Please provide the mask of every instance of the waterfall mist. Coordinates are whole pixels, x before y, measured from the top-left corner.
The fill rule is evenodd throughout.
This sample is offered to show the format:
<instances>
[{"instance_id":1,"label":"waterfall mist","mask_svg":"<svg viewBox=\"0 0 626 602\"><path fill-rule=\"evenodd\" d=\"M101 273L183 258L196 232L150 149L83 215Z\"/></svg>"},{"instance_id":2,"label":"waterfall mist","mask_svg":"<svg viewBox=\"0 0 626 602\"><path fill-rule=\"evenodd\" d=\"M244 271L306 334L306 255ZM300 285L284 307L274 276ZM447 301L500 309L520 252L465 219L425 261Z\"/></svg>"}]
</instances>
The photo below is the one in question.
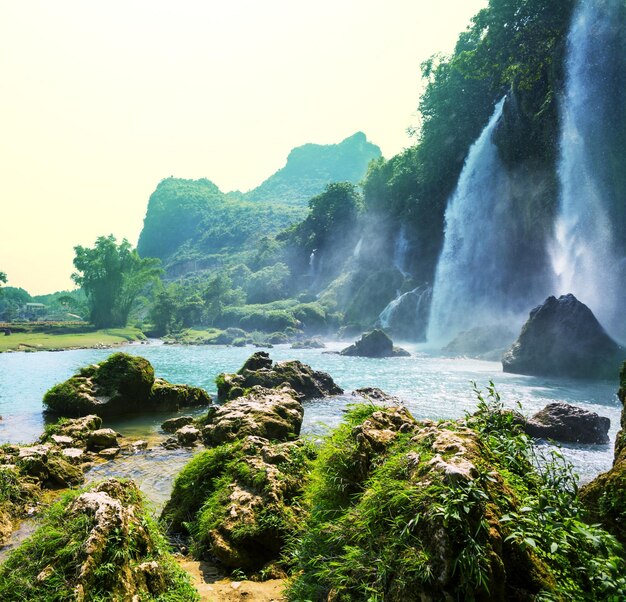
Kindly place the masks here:
<instances>
[{"instance_id":1,"label":"waterfall mist","mask_svg":"<svg viewBox=\"0 0 626 602\"><path fill-rule=\"evenodd\" d=\"M556 277L555 288L559 294L572 293L589 307L612 336L626 341L626 311L623 300L623 292L626 285L626 257L620 254L618 237L626 235L618 229L626 201L623 181L616 180L616 155L623 159L626 148L618 133L624 129L624 77L620 54L624 52L624 4L619 0L582 0L576 9L568 38L565 91L561 106L560 158L558 172L560 184L560 205L554 231L554 241L550 252Z\"/></svg>"}]
</instances>

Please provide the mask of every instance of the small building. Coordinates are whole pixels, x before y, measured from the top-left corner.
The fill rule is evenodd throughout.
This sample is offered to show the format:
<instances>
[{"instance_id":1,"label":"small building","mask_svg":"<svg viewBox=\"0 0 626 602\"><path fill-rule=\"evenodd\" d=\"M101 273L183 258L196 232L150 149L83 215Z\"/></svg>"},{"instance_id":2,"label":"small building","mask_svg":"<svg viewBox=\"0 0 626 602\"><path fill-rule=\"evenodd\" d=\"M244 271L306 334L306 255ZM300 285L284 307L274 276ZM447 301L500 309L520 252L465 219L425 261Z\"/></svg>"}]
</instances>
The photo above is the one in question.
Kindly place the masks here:
<instances>
[{"instance_id":1,"label":"small building","mask_svg":"<svg viewBox=\"0 0 626 602\"><path fill-rule=\"evenodd\" d=\"M36 319L46 314L47 310L47 305L40 303L30 303L26 303L21 311L26 319Z\"/></svg>"}]
</instances>

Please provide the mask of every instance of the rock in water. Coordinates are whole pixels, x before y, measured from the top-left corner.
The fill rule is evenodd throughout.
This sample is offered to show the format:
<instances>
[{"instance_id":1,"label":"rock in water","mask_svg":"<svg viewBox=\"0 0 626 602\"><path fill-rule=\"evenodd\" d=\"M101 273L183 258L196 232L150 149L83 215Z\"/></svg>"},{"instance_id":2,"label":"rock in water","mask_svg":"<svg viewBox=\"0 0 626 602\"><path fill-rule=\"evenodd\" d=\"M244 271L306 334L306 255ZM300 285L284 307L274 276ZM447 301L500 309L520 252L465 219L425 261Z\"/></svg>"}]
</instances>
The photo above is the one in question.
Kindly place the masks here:
<instances>
[{"instance_id":1,"label":"rock in water","mask_svg":"<svg viewBox=\"0 0 626 602\"><path fill-rule=\"evenodd\" d=\"M378 328L368 333L363 334L361 338L352 345L342 350L340 354L346 356L351 356L377 358L405 356L410 356L409 352L399 347L394 347L393 342L389 336L383 331Z\"/></svg>"},{"instance_id":2,"label":"rock in water","mask_svg":"<svg viewBox=\"0 0 626 602\"><path fill-rule=\"evenodd\" d=\"M285 441L293 439L299 435L304 412L302 405L297 399L297 393L288 387L278 390L254 386L246 396L236 398L209 412L202 435L206 445L218 445L248 436L256 436L275 441Z\"/></svg>"},{"instance_id":3,"label":"rock in water","mask_svg":"<svg viewBox=\"0 0 626 602\"><path fill-rule=\"evenodd\" d=\"M341 395L343 391L326 372L314 371L311 367L296 360L274 363L266 352L256 352L248 359L236 374L219 374L216 380L218 395L218 401L222 402L242 396L247 389L257 385L267 388L273 388L280 387L286 383L295 391L302 400L317 398L333 395Z\"/></svg>"},{"instance_id":4,"label":"rock in water","mask_svg":"<svg viewBox=\"0 0 626 602\"><path fill-rule=\"evenodd\" d=\"M566 403L557 402L549 404L542 410L531 417L524 425L524 431L532 437L550 439L561 442L571 442L595 444L605 444L609 442L608 431L610 427L610 419Z\"/></svg>"},{"instance_id":5,"label":"rock in water","mask_svg":"<svg viewBox=\"0 0 626 602\"><path fill-rule=\"evenodd\" d=\"M518 339L504 355L502 361L504 371L521 374L549 376L562 376L576 378L609 378L615 374L620 361L626 355L626 351L610 338L588 307L579 301L573 295L569 294L557 298L551 296L541 305L532 310L528 320L523 327Z\"/></svg>"},{"instance_id":6,"label":"rock in water","mask_svg":"<svg viewBox=\"0 0 626 602\"><path fill-rule=\"evenodd\" d=\"M101 363L83 368L68 380L53 387L46 393L43 400L47 412L66 417L94 414L101 416L117 415L159 410L175 410L185 406L210 404L210 396L202 389L185 385L173 385L160 378L155 379L153 368L149 361L144 358L123 353L115 353Z\"/></svg>"}]
</instances>

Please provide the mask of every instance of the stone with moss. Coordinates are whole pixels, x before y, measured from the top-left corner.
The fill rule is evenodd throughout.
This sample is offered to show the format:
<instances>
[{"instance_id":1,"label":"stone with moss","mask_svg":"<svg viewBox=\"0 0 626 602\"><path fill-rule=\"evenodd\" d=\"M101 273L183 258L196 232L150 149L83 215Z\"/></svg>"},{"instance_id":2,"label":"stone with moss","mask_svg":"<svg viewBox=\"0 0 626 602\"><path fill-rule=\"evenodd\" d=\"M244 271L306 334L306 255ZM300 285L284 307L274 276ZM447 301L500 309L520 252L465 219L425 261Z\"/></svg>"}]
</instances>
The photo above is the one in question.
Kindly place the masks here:
<instances>
[{"instance_id":1,"label":"stone with moss","mask_svg":"<svg viewBox=\"0 0 626 602\"><path fill-rule=\"evenodd\" d=\"M462 421L415 421L405 408L354 407L320 449L303 495L307 517L293 537L286 556L294 559L293 578L286 594L289 600L367 601L446 600L501 601L510 600L622 599L626 585L621 548L607 532L584 524L569 471L552 462L544 473L535 472L530 439L514 426L511 415L495 402L482 403L477 415Z\"/></svg>"},{"instance_id":2,"label":"stone with moss","mask_svg":"<svg viewBox=\"0 0 626 602\"><path fill-rule=\"evenodd\" d=\"M218 395L218 401L222 402L234 399L244 394L246 390L258 385L267 388L279 387L286 383L304 400L334 395L339 395L344 392L327 373L314 370L309 366L297 360L278 362L273 362L268 353L263 351L254 353L236 374L221 373L216 380Z\"/></svg>"},{"instance_id":3,"label":"stone with moss","mask_svg":"<svg viewBox=\"0 0 626 602\"><path fill-rule=\"evenodd\" d=\"M43 518L36 532L9 555L0 568L0 599L7 602L37 602L68 600L82 601L97 600L103 601L140 600L166 602L198 601L199 596L173 558L162 535L151 518L140 493L134 483L110 479L85 490L66 494Z\"/></svg>"},{"instance_id":4,"label":"stone with moss","mask_svg":"<svg viewBox=\"0 0 626 602\"><path fill-rule=\"evenodd\" d=\"M303 405L298 401L296 392L287 386L280 389L269 389L254 385L246 394L211 410L204 421L205 425L201 433L206 445L218 445L249 436L256 436L275 441L285 441L294 439L299 435L304 412Z\"/></svg>"},{"instance_id":5,"label":"stone with moss","mask_svg":"<svg viewBox=\"0 0 626 602\"><path fill-rule=\"evenodd\" d=\"M217 558L228 570L239 569L252 573L259 571L264 575L263 568L274 563L280 563L286 540L304 519L300 496L308 474L308 466L315 452L312 446L301 441L272 443L265 438L250 436L202 452L193 458L176 479L171 497L163 510L162 519L168 525L171 534L192 536L192 551L198 559Z\"/></svg>"},{"instance_id":6,"label":"stone with moss","mask_svg":"<svg viewBox=\"0 0 626 602\"><path fill-rule=\"evenodd\" d=\"M162 379L155 379L153 367L147 359L119 352L112 355L101 363L85 367L65 382L55 385L45 395L43 401L48 413L59 416L73 417L94 414L105 416L160 410L175 410L186 405L202 405L211 402L208 394L200 389L183 385L173 385Z\"/></svg>"}]
</instances>

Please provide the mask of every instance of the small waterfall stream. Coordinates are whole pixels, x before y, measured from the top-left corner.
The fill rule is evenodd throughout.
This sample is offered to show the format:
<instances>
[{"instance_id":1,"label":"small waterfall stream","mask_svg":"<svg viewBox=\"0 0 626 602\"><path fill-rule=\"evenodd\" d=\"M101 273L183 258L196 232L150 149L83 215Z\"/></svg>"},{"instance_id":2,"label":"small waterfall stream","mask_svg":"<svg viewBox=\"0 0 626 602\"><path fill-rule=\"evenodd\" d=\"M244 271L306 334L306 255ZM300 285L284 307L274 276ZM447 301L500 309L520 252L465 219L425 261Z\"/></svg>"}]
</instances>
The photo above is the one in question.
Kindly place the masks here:
<instances>
[{"instance_id":1,"label":"small waterfall stream","mask_svg":"<svg viewBox=\"0 0 626 602\"><path fill-rule=\"evenodd\" d=\"M409 246L409 242L406 233L406 228L404 224L402 224L398 232L394 247L393 264L405 277L408 275L406 268L406 259Z\"/></svg>"},{"instance_id":2,"label":"small waterfall stream","mask_svg":"<svg viewBox=\"0 0 626 602\"><path fill-rule=\"evenodd\" d=\"M555 290L558 294L572 293L592 309L600 321L613 336L626 340L626 311L623 304L623 287L626 283L626 259L616 253L617 237L625 234L616 232L617 213L626 201L625 191L614 185L610 165L615 160L610 154L626 152L626 148L615 148L613 130L620 128L620 108L626 100L619 86L621 68L615 51L624 48L622 27L625 10L620 0L582 0L576 9L568 39L565 92L561 106L562 120L559 151L560 208L554 231L554 243L550 251L556 277Z\"/></svg>"}]
</instances>

